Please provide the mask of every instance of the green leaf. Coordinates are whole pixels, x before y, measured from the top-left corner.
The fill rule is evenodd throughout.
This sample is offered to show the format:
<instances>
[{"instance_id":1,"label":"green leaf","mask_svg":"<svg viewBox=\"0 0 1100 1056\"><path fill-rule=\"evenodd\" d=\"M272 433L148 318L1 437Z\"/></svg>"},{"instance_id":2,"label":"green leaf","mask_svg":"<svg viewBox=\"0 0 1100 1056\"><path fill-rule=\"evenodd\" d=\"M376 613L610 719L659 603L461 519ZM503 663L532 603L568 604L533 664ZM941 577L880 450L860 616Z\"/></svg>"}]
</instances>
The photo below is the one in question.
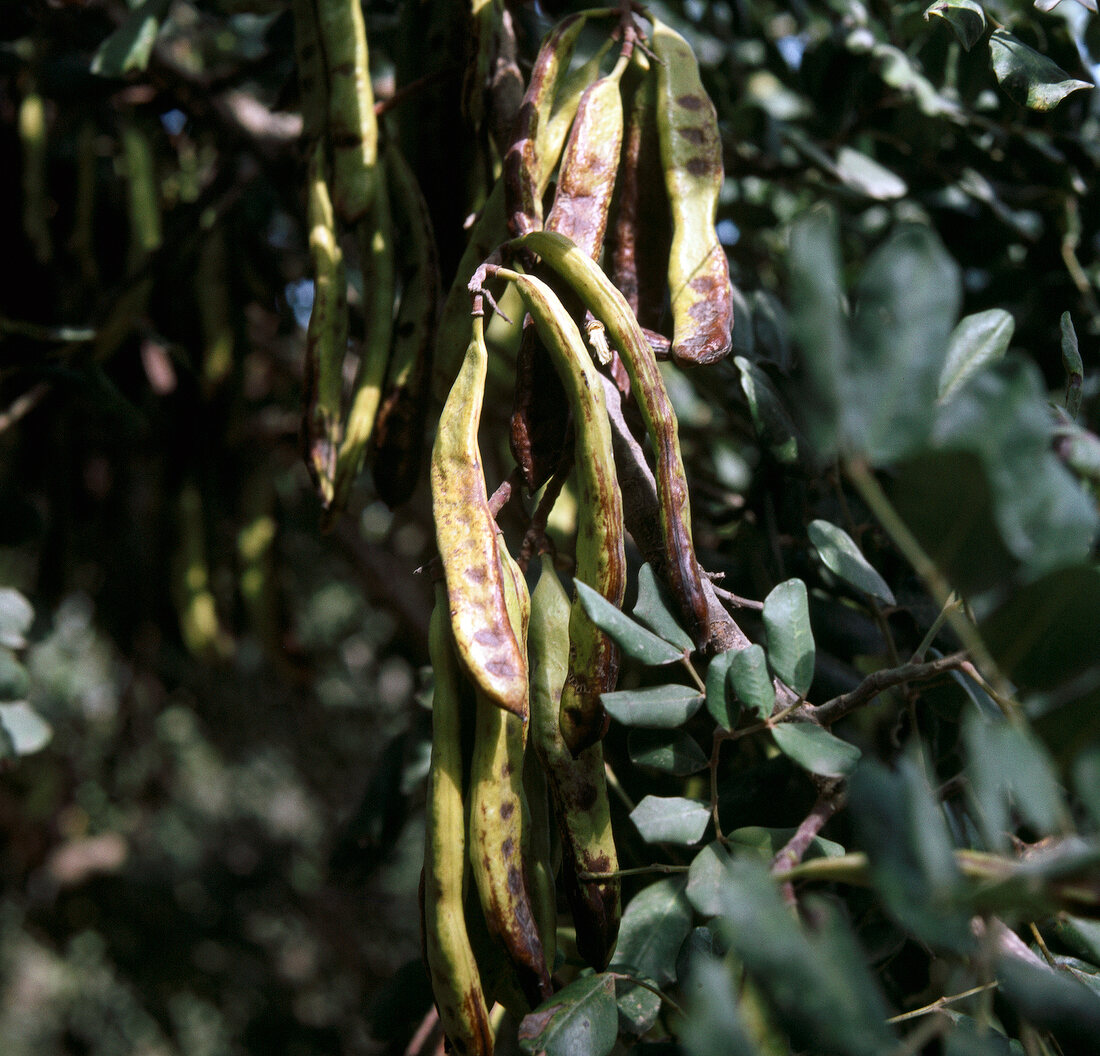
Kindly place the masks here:
<instances>
[{"instance_id":1,"label":"green leaf","mask_svg":"<svg viewBox=\"0 0 1100 1056\"><path fill-rule=\"evenodd\" d=\"M796 833L796 828L769 828L758 826L746 826L735 830L727 835L730 847L744 848L751 851L770 861L781 850ZM846 853L845 848L836 842L815 836L803 854L803 861L815 857L837 857Z\"/></svg>"},{"instance_id":2,"label":"green leaf","mask_svg":"<svg viewBox=\"0 0 1100 1056\"><path fill-rule=\"evenodd\" d=\"M994 966L1000 992L1022 1017L1035 1026L1051 1032L1062 1045L1081 1046L1071 1051L1094 1052L1096 1040L1100 1035L1100 998L1085 985L1069 975L1055 971L1044 964L1036 965L1018 957L1002 956Z\"/></svg>"},{"instance_id":3,"label":"green leaf","mask_svg":"<svg viewBox=\"0 0 1100 1056\"><path fill-rule=\"evenodd\" d=\"M662 998L652 990L623 979L617 979L615 984L620 1033L632 1037L641 1037L654 1025L660 1012Z\"/></svg>"},{"instance_id":4,"label":"green leaf","mask_svg":"<svg viewBox=\"0 0 1100 1056\"><path fill-rule=\"evenodd\" d=\"M890 605L896 605L896 599L883 578L869 563L849 535L842 529L820 518L810 523L808 530L809 537L826 567L846 583Z\"/></svg>"},{"instance_id":5,"label":"green leaf","mask_svg":"<svg viewBox=\"0 0 1100 1056\"><path fill-rule=\"evenodd\" d=\"M946 402L972 376L987 364L1003 358L1008 349L1016 322L1008 312L996 308L966 316L960 320L951 335L945 362L939 376L938 403Z\"/></svg>"},{"instance_id":6,"label":"green leaf","mask_svg":"<svg viewBox=\"0 0 1100 1056\"><path fill-rule=\"evenodd\" d=\"M724 901L723 891L727 880L727 870L732 859L729 851L719 841L713 841L697 853L689 868L686 895L694 909L703 917L713 917L721 914Z\"/></svg>"},{"instance_id":7,"label":"green leaf","mask_svg":"<svg viewBox=\"0 0 1100 1056\"><path fill-rule=\"evenodd\" d=\"M742 389L746 397L754 426L761 440L769 449L776 460L784 464L794 464L799 458L798 429L769 378L761 369L743 357L738 356L733 360L740 372Z\"/></svg>"},{"instance_id":8,"label":"green leaf","mask_svg":"<svg viewBox=\"0 0 1100 1056\"><path fill-rule=\"evenodd\" d=\"M708 764L707 757L694 739L683 730L653 730L635 729L630 731L628 738L628 751L632 762L638 766L677 776L686 776L706 768Z\"/></svg>"},{"instance_id":9,"label":"green leaf","mask_svg":"<svg viewBox=\"0 0 1100 1056\"><path fill-rule=\"evenodd\" d=\"M703 836L711 817L708 807L693 800L680 797L663 797L648 795L631 811L630 818L646 842L691 845L697 843Z\"/></svg>"},{"instance_id":10,"label":"green leaf","mask_svg":"<svg viewBox=\"0 0 1100 1056\"><path fill-rule=\"evenodd\" d=\"M901 177L866 154L847 146L841 146L837 152L836 165L837 174L846 186L872 199L879 200L891 200L904 197L908 192L907 184Z\"/></svg>"},{"instance_id":11,"label":"green leaf","mask_svg":"<svg viewBox=\"0 0 1100 1056\"><path fill-rule=\"evenodd\" d=\"M858 762L861 754L858 748L842 740L823 728L812 723L784 722L774 726L771 731L780 750L790 759L812 773L830 777L843 777L850 773Z\"/></svg>"},{"instance_id":12,"label":"green leaf","mask_svg":"<svg viewBox=\"0 0 1100 1056\"><path fill-rule=\"evenodd\" d=\"M1073 764L1073 778L1075 790L1095 826L1100 829L1100 743L1094 743L1078 754Z\"/></svg>"},{"instance_id":13,"label":"green leaf","mask_svg":"<svg viewBox=\"0 0 1100 1056\"><path fill-rule=\"evenodd\" d=\"M691 637L678 623L666 602L656 576L650 564L642 564L638 577L638 597L633 612L633 616L661 638L685 652L689 653L694 650L694 643Z\"/></svg>"},{"instance_id":14,"label":"green leaf","mask_svg":"<svg viewBox=\"0 0 1100 1056\"><path fill-rule=\"evenodd\" d=\"M10 701L25 698L29 688L29 677L25 668L17 659L10 649L0 647L0 701Z\"/></svg>"},{"instance_id":15,"label":"green leaf","mask_svg":"<svg viewBox=\"0 0 1100 1056\"><path fill-rule=\"evenodd\" d=\"M967 751L970 793L983 834L990 847L1007 850L1012 830L1011 815L1014 808L1042 837L1066 830L1069 821L1061 790L1052 762L1045 751L1026 728L1003 721L987 721L975 710L970 710L964 722L963 733Z\"/></svg>"},{"instance_id":16,"label":"green leaf","mask_svg":"<svg viewBox=\"0 0 1100 1056\"><path fill-rule=\"evenodd\" d=\"M849 791L851 816L858 842L868 854L873 883L889 912L900 924L930 946L964 953L974 946L969 924L970 914L964 902L962 881L942 814L916 763L904 757L893 772L871 760L864 760L850 778Z\"/></svg>"},{"instance_id":17,"label":"green leaf","mask_svg":"<svg viewBox=\"0 0 1100 1056\"><path fill-rule=\"evenodd\" d=\"M678 876L659 880L640 891L629 903L624 911L614 956L611 963L613 969L644 977L662 988L676 981L675 968L678 951L690 932L692 919L691 907L685 894L686 877Z\"/></svg>"},{"instance_id":18,"label":"green leaf","mask_svg":"<svg viewBox=\"0 0 1100 1056\"><path fill-rule=\"evenodd\" d=\"M772 669L780 679L801 695L805 695L813 681L815 650L809 617L807 589L801 579L791 579L777 585L765 599L762 616L767 636L767 656Z\"/></svg>"},{"instance_id":19,"label":"green leaf","mask_svg":"<svg viewBox=\"0 0 1100 1056\"><path fill-rule=\"evenodd\" d=\"M616 1043L618 1031L618 1015L615 997L615 981L611 975L593 974L577 978L521 1021L518 1031L519 1049L530 1056L545 1053L549 1056L607 1056Z\"/></svg>"},{"instance_id":20,"label":"green leaf","mask_svg":"<svg viewBox=\"0 0 1100 1056\"><path fill-rule=\"evenodd\" d=\"M985 32L986 24L984 9L976 0L939 0L925 10L923 17L927 20L934 16L942 18L952 27L965 50L969 51Z\"/></svg>"},{"instance_id":21,"label":"green leaf","mask_svg":"<svg viewBox=\"0 0 1100 1056\"><path fill-rule=\"evenodd\" d=\"M1072 419L1077 419L1080 410L1083 384L1083 361L1080 354L1077 335L1069 311L1063 313L1060 320L1062 362L1067 375L1067 384L1065 406L1067 412Z\"/></svg>"},{"instance_id":22,"label":"green leaf","mask_svg":"<svg viewBox=\"0 0 1100 1056\"><path fill-rule=\"evenodd\" d=\"M704 696L692 687L676 684L671 684L644 689L621 691L601 694L601 700L609 715L625 725L655 729L669 729L681 726L697 711L704 701Z\"/></svg>"},{"instance_id":23,"label":"green leaf","mask_svg":"<svg viewBox=\"0 0 1100 1056\"><path fill-rule=\"evenodd\" d=\"M171 0L145 0L140 5L133 9L120 26L106 38L97 50L90 67L92 73L100 76L118 78L132 71L141 71L147 67L158 34L171 6Z\"/></svg>"},{"instance_id":24,"label":"green leaf","mask_svg":"<svg viewBox=\"0 0 1100 1056\"><path fill-rule=\"evenodd\" d=\"M20 701L12 703L0 704L0 722L10 741L11 748L17 756L29 755L42 749L49 743L53 734L51 726L27 702Z\"/></svg>"},{"instance_id":25,"label":"green leaf","mask_svg":"<svg viewBox=\"0 0 1100 1056\"><path fill-rule=\"evenodd\" d=\"M733 693L762 720L770 717L775 705L775 688L768 669L766 653L760 645L753 644L734 654L729 666L728 683Z\"/></svg>"},{"instance_id":26,"label":"green leaf","mask_svg":"<svg viewBox=\"0 0 1100 1056\"><path fill-rule=\"evenodd\" d=\"M1053 930L1059 940L1078 954L1096 965L1100 965L1100 922L1062 914L1054 921Z\"/></svg>"},{"instance_id":27,"label":"green leaf","mask_svg":"<svg viewBox=\"0 0 1100 1056\"><path fill-rule=\"evenodd\" d=\"M736 702L731 699L732 695L727 689L727 675L733 659L738 654L731 651L727 651L711 658L706 673L706 705L709 712L719 726L727 730L732 730L737 724L740 709Z\"/></svg>"},{"instance_id":28,"label":"green leaf","mask_svg":"<svg viewBox=\"0 0 1100 1056\"><path fill-rule=\"evenodd\" d=\"M27 645L25 635L33 621L33 608L28 600L19 592L11 588L0 588L0 645L9 649L22 649Z\"/></svg>"},{"instance_id":29,"label":"green leaf","mask_svg":"<svg viewBox=\"0 0 1100 1056\"><path fill-rule=\"evenodd\" d=\"M954 1025L946 1037L944 1047L944 1056L1013 1056L1017 1053L1022 1053L1022 1048L1015 1048L1006 1036L987 1023L980 1027L969 1017L958 1014L952 1016Z\"/></svg>"},{"instance_id":30,"label":"green leaf","mask_svg":"<svg viewBox=\"0 0 1100 1056\"><path fill-rule=\"evenodd\" d=\"M759 1056L759 1051L750 1039L738 1010L739 1006L733 980L725 963L712 955L695 956L691 969L691 988L685 1016L678 1024L679 1043L688 1056Z\"/></svg>"},{"instance_id":31,"label":"green leaf","mask_svg":"<svg viewBox=\"0 0 1100 1056\"><path fill-rule=\"evenodd\" d=\"M605 599L596 591L579 580L574 580L578 595L589 618L618 644L625 654L648 665L655 666L683 660L683 652L634 621Z\"/></svg>"},{"instance_id":32,"label":"green leaf","mask_svg":"<svg viewBox=\"0 0 1100 1056\"><path fill-rule=\"evenodd\" d=\"M897 1041L886 1021L887 1009L867 967L863 954L836 911L825 903L811 898L804 901L805 916L816 924L813 932L804 931L783 901L765 863L749 859L734 859L727 868L723 889L724 911L713 926L725 937L790 1030L794 1049L854 1056L877 1056L894 1050Z\"/></svg>"},{"instance_id":33,"label":"green leaf","mask_svg":"<svg viewBox=\"0 0 1100 1056\"><path fill-rule=\"evenodd\" d=\"M1090 83L1072 78L1052 61L1003 29L995 29L990 38L991 59L994 72L1000 85L1013 101L1039 111L1050 111L1067 96L1076 91L1093 87Z\"/></svg>"}]
</instances>

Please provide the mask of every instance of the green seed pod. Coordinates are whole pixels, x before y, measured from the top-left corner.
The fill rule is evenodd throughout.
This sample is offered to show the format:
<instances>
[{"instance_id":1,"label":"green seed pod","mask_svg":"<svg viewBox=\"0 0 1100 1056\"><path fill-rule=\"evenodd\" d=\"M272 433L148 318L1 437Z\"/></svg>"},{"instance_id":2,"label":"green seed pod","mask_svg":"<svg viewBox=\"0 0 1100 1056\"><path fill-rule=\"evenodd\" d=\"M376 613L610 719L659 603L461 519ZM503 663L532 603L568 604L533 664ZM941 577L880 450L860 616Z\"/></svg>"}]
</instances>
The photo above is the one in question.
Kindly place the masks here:
<instances>
[{"instance_id":1,"label":"green seed pod","mask_svg":"<svg viewBox=\"0 0 1100 1056\"><path fill-rule=\"evenodd\" d=\"M658 127L665 180L673 221L673 236L668 268L669 285L673 314L672 355L678 362L691 365L711 363L725 356L731 347L733 304L727 258L714 228L723 176L722 148L715 109L702 85L694 53L683 37L655 18L651 44L657 59Z\"/></svg>"}]
</instances>

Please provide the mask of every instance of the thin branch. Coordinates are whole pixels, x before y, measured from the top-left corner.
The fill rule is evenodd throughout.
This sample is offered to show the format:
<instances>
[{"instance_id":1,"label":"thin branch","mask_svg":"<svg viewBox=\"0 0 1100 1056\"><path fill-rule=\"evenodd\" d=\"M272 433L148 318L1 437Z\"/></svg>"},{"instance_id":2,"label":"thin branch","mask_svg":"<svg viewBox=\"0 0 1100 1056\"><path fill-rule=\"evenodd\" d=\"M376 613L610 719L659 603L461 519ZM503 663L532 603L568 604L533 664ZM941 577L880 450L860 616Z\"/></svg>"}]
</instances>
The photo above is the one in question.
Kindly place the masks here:
<instances>
[{"instance_id":1,"label":"thin branch","mask_svg":"<svg viewBox=\"0 0 1100 1056\"><path fill-rule=\"evenodd\" d=\"M904 665L875 672L869 676L853 690L807 710L814 720L824 726L829 726L865 704L869 703L884 690L906 682L925 681L961 667L969 661L968 653L961 651L925 663Z\"/></svg>"},{"instance_id":2,"label":"thin branch","mask_svg":"<svg viewBox=\"0 0 1100 1056\"><path fill-rule=\"evenodd\" d=\"M801 861L806 852L823 827L844 804L845 800L842 783L838 781L820 795L811 811L798 827L790 839L773 858L772 867L773 874L786 873ZM792 882L788 880L783 883L784 896L789 905L796 905L796 900Z\"/></svg>"},{"instance_id":3,"label":"thin branch","mask_svg":"<svg viewBox=\"0 0 1100 1056\"><path fill-rule=\"evenodd\" d=\"M731 607L749 609L755 611L762 611L764 606L762 602L740 596L729 591L719 587L712 582L711 587L716 596Z\"/></svg>"},{"instance_id":4,"label":"thin branch","mask_svg":"<svg viewBox=\"0 0 1100 1056\"><path fill-rule=\"evenodd\" d=\"M893 1024L901 1022L936 1012L954 1003L998 987L998 983L994 981L951 995L946 995L922 1007L889 1018L887 1022Z\"/></svg>"},{"instance_id":5,"label":"thin branch","mask_svg":"<svg viewBox=\"0 0 1100 1056\"><path fill-rule=\"evenodd\" d=\"M687 873L691 866L675 864L655 863L649 866L633 867L619 870L602 872L590 871L578 871L577 878L583 881L601 881L615 879L626 876L645 875L653 873L672 874Z\"/></svg>"},{"instance_id":6,"label":"thin branch","mask_svg":"<svg viewBox=\"0 0 1100 1056\"><path fill-rule=\"evenodd\" d=\"M13 401L6 411L0 412L0 434L16 424L39 404L50 390L49 383L41 382Z\"/></svg>"}]
</instances>

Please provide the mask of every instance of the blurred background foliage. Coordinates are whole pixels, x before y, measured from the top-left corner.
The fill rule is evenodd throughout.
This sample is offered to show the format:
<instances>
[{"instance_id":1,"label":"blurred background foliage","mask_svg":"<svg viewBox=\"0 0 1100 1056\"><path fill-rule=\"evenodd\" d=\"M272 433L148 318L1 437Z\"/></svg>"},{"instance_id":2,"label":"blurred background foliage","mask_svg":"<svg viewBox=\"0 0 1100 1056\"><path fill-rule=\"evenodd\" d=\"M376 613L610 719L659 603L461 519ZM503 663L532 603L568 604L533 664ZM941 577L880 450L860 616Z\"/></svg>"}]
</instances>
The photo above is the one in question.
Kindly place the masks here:
<instances>
[{"instance_id":1,"label":"blurred background foliage","mask_svg":"<svg viewBox=\"0 0 1100 1056\"><path fill-rule=\"evenodd\" d=\"M430 1003L417 954L418 805L427 758L424 666L430 586L413 572L433 555L427 489L391 513L362 478L344 521L326 537L298 448L301 360L310 296L291 16L283 0L50 0L4 4L0 45L0 240L9 263L0 286L0 584L17 612L5 651L5 699L29 710L2 714L9 743L0 782L0 1044L6 1056L202 1056L402 1051ZM816 586L810 601L818 649L814 699L850 690L874 656L916 648L937 610L861 507L850 516L834 477L811 452L839 443L813 412L825 399L796 352L813 342L813 266L838 259L840 287L850 288L896 223L913 220L934 232L957 266L960 312L1009 312L1011 352L1035 394L1076 388L1077 414L1063 416L1054 449L1088 502L1050 567L1093 560L1098 406L1093 351L1100 328L1100 102L1095 91L1072 90L1052 108L1036 109L991 58L988 25L973 46L921 3L692 1L654 5L691 37L722 124L728 176L718 223L740 295L733 359L704 373L668 376L691 481L696 538L704 565L740 594L758 598L793 574ZM471 38L461 0L395 0L366 5L375 87L431 207L446 283L464 246L464 221L484 197L493 161L459 109ZM1019 0L997 0L984 11L1075 80L1095 81L1100 42L1097 16L1075 0L1043 12ZM899 470L898 504L931 543L949 521L958 497L993 485L967 459L924 452ZM813 800L810 782L781 759L761 757L726 778L723 809L756 825L796 826ZM805 531L815 516L850 525L900 601L888 622L855 604L820 565ZM990 550L991 528L940 559L978 596L1016 576L1022 558ZM959 709L972 686L941 685L920 731L943 760L958 751ZM790 224L822 202L831 206L831 243L792 269ZM513 5L526 62L551 21L577 4ZM881 931L892 996L913 993L912 956ZM860 738L891 755L907 717L862 716ZM1065 312L1086 360L1076 383L1063 362ZM624 793L635 798L683 784L633 771ZM102 46L128 25L124 62ZM612 730L611 759L627 759L626 735ZM1005 518L990 498L974 516ZM625 861L649 859L625 837ZM486 459L504 476L504 448ZM948 496L929 481L962 481ZM1096 623L1078 641L1095 650Z\"/></svg>"}]
</instances>

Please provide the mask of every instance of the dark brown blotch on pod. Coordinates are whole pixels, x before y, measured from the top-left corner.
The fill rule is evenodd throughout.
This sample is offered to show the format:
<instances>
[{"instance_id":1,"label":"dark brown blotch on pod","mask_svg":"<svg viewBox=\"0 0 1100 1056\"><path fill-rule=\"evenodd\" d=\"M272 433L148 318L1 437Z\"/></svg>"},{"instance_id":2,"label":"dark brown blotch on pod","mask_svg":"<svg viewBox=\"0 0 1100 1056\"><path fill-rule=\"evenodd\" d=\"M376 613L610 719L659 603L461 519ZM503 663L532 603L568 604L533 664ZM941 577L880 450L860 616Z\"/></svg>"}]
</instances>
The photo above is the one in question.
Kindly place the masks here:
<instances>
[{"instance_id":1,"label":"dark brown blotch on pod","mask_svg":"<svg viewBox=\"0 0 1100 1056\"><path fill-rule=\"evenodd\" d=\"M501 805L500 814L502 820L508 820L513 814L515 809L515 805L513 801L510 800Z\"/></svg>"},{"instance_id":2,"label":"dark brown blotch on pod","mask_svg":"<svg viewBox=\"0 0 1100 1056\"><path fill-rule=\"evenodd\" d=\"M692 143L701 145L708 142L711 138L705 129L697 127L683 127L676 129L677 133L683 138Z\"/></svg>"},{"instance_id":3,"label":"dark brown blotch on pod","mask_svg":"<svg viewBox=\"0 0 1100 1056\"><path fill-rule=\"evenodd\" d=\"M692 94L686 94L677 98L676 103L682 108L693 111L702 109L709 105L709 100L703 96Z\"/></svg>"}]
</instances>

